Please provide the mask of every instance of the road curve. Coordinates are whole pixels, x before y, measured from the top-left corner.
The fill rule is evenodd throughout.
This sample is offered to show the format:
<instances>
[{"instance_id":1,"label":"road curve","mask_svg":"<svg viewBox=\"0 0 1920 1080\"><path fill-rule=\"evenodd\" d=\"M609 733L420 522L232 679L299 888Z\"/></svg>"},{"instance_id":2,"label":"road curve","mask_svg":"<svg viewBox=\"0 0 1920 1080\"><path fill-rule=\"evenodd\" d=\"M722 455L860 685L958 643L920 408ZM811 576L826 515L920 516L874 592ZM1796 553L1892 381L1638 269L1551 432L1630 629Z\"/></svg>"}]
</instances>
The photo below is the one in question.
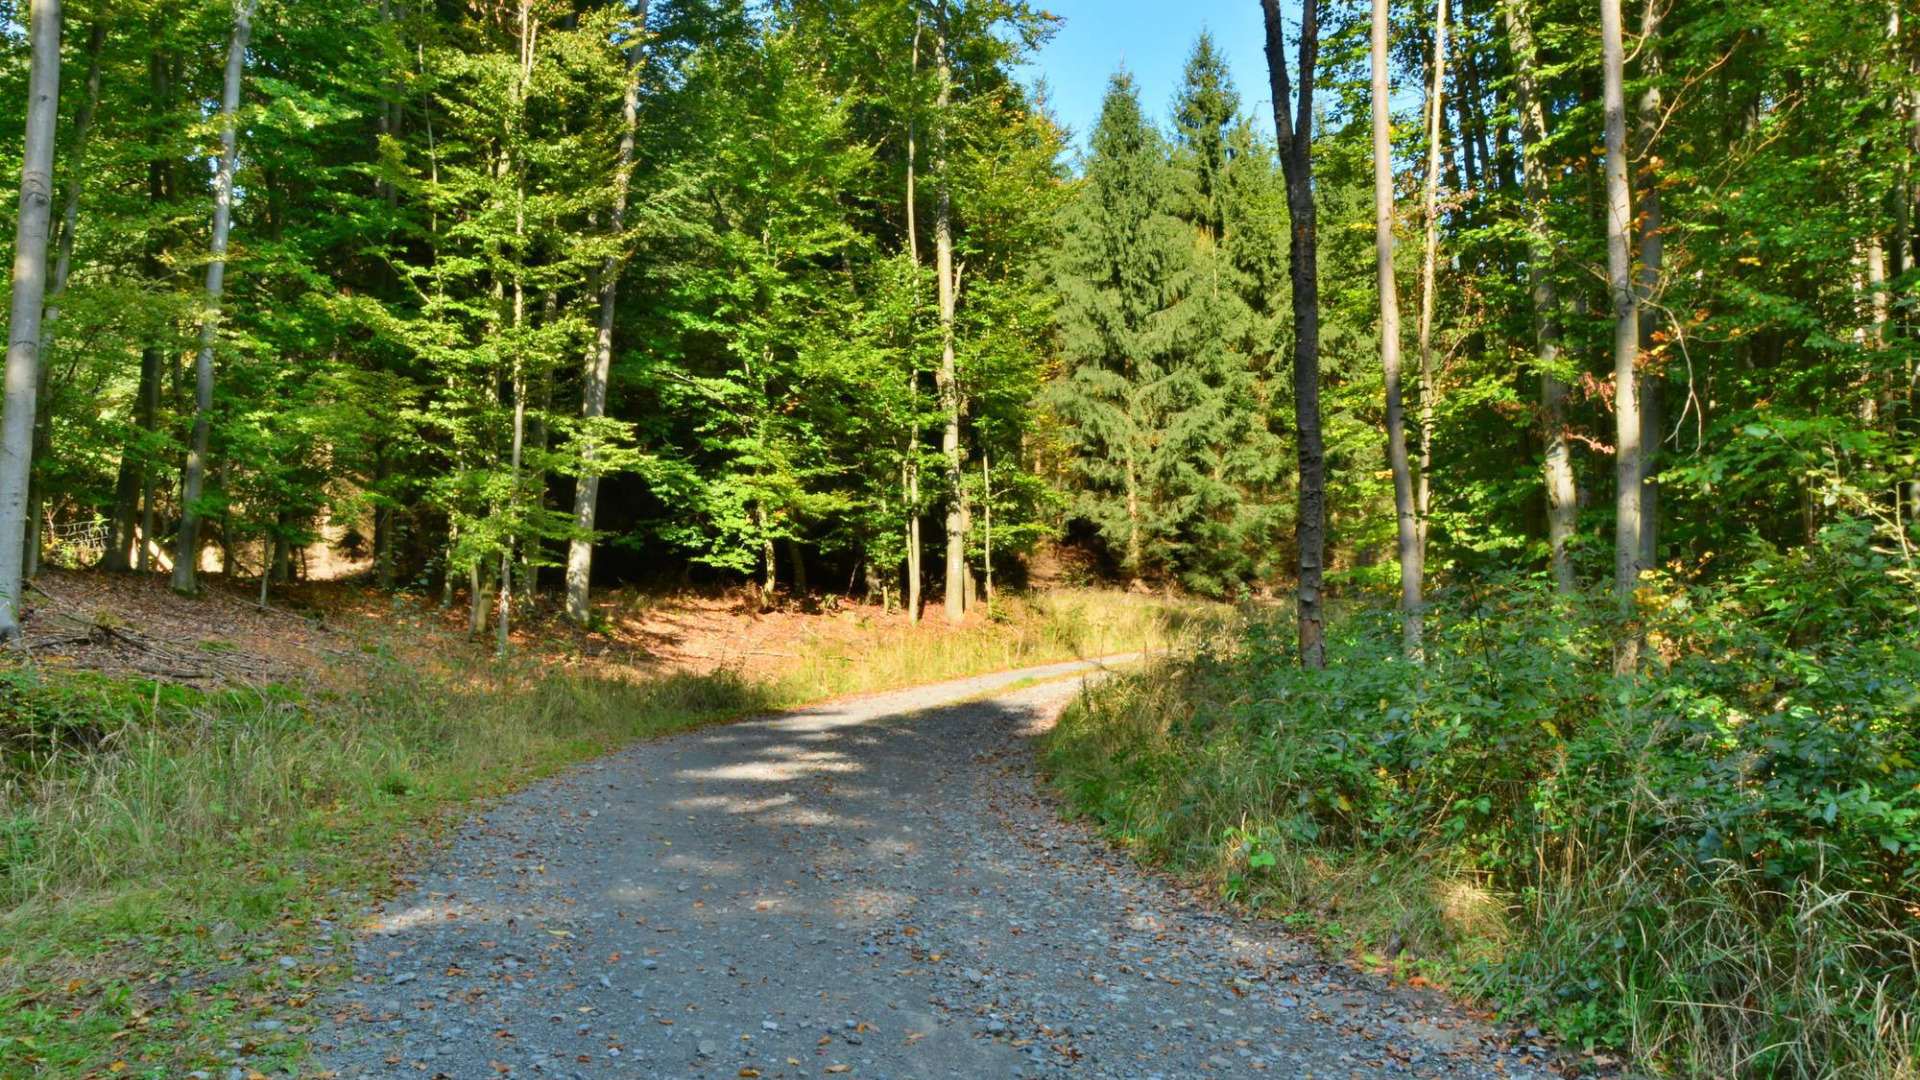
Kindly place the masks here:
<instances>
[{"instance_id":1,"label":"road curve","mask_svg":"<svg viewBox=\"0 0 1920 1080\"><path fill-rule=\"evenodd\" d=\"M852 1080L970 1080L974 1078L1523 1077L1536 1074L1532 1053L1506 1047L1438 997L1390 990L1341 967L1329 968L1276 928L1219 915L1131 862L1082 827L1062 822L1036 790L1029 743L1102 661L1033 668L852 699L639 744L503 799L470 820L423 871L417 889L375 913L353 939L356 975L321 1012L332 1017L311 1035L312 1069L348 1078L848 1078Z\"/></svg>"}]
</instances>

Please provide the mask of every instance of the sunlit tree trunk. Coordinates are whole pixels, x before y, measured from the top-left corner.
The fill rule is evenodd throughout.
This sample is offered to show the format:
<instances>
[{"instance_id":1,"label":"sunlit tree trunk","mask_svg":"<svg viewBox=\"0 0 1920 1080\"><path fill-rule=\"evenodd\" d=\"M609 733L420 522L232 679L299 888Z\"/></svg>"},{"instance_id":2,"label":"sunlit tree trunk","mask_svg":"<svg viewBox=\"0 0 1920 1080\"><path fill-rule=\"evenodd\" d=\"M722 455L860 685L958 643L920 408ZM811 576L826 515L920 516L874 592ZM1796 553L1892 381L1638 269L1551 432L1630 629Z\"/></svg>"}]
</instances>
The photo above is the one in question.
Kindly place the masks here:
<instances>
[{"instance_id":1,"label":"sunlit tree trunk","mask_svg":"<svg viewBox=\"0 0 1920 1080\"><path fill-rule=\"evenodd\" d=\"M965 514L961 439L961 393L958 383L955 349L955 316L959 278L955 265L951 227L951 179L948 166L948 145L953 77L948 50L944 2L937 8L935 53L939 88L936 103L933 168L936 188L935 239L942 352L937 387L944 418L942 445L947 483L945 614L948 621L958 623L965 617L968 570L965 555Z\"/></svg>"},{"instance_id":2,"label":"sunlit tree trunk","mask_svg":"<svg viewBox=\"0 0 1920 1080\"><path fill-rule=\"evenodd\" d=\"M592 468L594 450L590 435L582 451L583 469L575 493L574 536L570 539L566 575L566 614L572 622L584 626L588 622L593 541L600 477ZM628 47L628 74L623 103L623 129L617 152L610 229L616 239L622 234L631 181L638 116L638 94L643 39L647 28L648 0L639 0L634 37ZM590 421L605 417L621 259L617 253L609 256L601 266L599 325L583 390L582 416Z\"/></svg>"},{"instance_id":3,"label":"sunlit tree trunk","mask_svg":"<svg viewBox=\"0 0 1920 1080\"><path fill-rule=\"evenodd\" d=\"M1410 660L1420 657L1422 630L1422 554L1402 407L1401 321L1394 263L1394 183L1392 166L1391 99L1389 72L1389 0L1372 0L1371 48L1372 132L1376 241L1376 264L1380 307L1382 360L1384 373L1388 457L1394 484L1401 585L1401 610L1404 652Z\"/></svg>"},{"instance_id":4,"label":"sunlit tree trunk","mask_svg":"<svg viewBox=\"0 0 1920 1080\"><path fill-rule=\"evenodd\" d=\"M924 578L919 449L921 433L918 412L920 388L917 364L912 358L912 335L910 326L907 380L909 416L903 465L903 488L907 518L906 529L906 604L910 622L916 624L920 621ZM917 197L916 193L918 65L922 36L922 21L917 3L910 65L905 183L905 221L910 260L914 276L911 286L912 303L909 310L918 311L918 291L921 262L917 230Z\"/></svg>"},{"instance_id":5,"label":"sunlit tree trunk","mask_svg":"<svg viewBox=\"0 0 1920 1080\"><path fill-rule=\"evenodd\" d=\"M61 15L60 0L34 0L29 17L30 52L25 142L13 269L9 341L4 374L5 399L0 411L0 642L19 636L29 483L51 218L55 138L58 116Z\"/></svg>"},{"instance_id":6,"label":"sunlit tree trunk","mask_svg":"<svg viewBox=\"0 0 1920 1080\"><path fill-rule=\"evenodd\" d=\"M1642 570L1642 456L1638 380L1640 298L1632 272L1633 203L1629 184L1623 75L1622 21L1620 0L1601 0L1608 279L1614 307L1614 402L1616 426L1616 537L1614 599L1622 615L1631 615L1635 589ZM1616 666L1625 674L1637 666L1638 642L1631 630L1622 633Z\"/></svg>"},{"instance_id":7,"label":"sunlit tree trunk","mask_svg":"<svg viewBox=\"0 0 1920 1080\"><path fill-rule=\"evenodd\" d=\"M1437 270L1439 251L1438 197L1443 161L1445 85L1448 9L1447 0L1436 0L1434 35L1428 105L1427 158L1422 210L1424 230L1418 319L1419 383L1419 464L1415 510L1419 556L1423 569L1427 548L1431 499L1432 448L1435 406L1435 384L1432 342L1437 294Z\"/></svg>"},{"instance_id":8,"label":"sunlit tree trunk","mask_svg":"<svg viewBox=\"0 0 1920 1080\"><path fill-rule=\"evenodd\" d=\"M233 185L238 153L238 111L252 16L257 0L236 0L225 72L220 122L222 150L215 177L214 210L200 349L195 368L195 412L182 489L182 517L171 581L174 590L188 594L196 591L201 519L198 503L203 494L209 448L214 382L214 361L218 335L231 216Z\"/></svg>"},{"instance_id":9,"label":"sunlit tree trunk","mask_svg":"<svg viewBox=\"0 0 1920 1080\"><path fill-rule=\"evenodd\" d=\"M1284 176L1291 224L1289 257L1295 346L1293 362L1294 402L1298 446L1297 617L1301 666L1314 670L1325 667L1325 646L1323 582L1325 537L1325 453L1319 405L1319 306L1317 220L1312 178L1312 131L1314 86L1318 47L1317 0L1303 0L1299 44L1299 85L1296 120L1288 111L1294 96L1290 84L1279 0L1262 0L1267 60L1280 159Z\"/></svg>"},{"instance_id":10,"label":"sunlit tree trunk","mask_svg":"<svg viewBox=\"0 0 1920 1080\"><path fill-rule=\"evenodd\" d=\"M36 397L36 420L33 444L33 460L37 463L48 460L51 450L50 416L52 403L49 391L53 334L59 317L60 302L70 275L84 170L75 167L68 182L61 219L57 227L57 253L45 303L45 313L41 328ZM105 36L103 23L97 19L90 24L87 52L88 61L85 102L77 115L69 141L70 153L76 160L85 147L100 95L100 58ZM29 520L24 557L24 572L29 579L38 575L45 506L36 469L29 472ZM137 492L137 484L123 478L116 484L116 497L129 490ZM109 535L109 551L118 546L124 554L125 547L116 536Z\"/></svg>"}]
</instances>

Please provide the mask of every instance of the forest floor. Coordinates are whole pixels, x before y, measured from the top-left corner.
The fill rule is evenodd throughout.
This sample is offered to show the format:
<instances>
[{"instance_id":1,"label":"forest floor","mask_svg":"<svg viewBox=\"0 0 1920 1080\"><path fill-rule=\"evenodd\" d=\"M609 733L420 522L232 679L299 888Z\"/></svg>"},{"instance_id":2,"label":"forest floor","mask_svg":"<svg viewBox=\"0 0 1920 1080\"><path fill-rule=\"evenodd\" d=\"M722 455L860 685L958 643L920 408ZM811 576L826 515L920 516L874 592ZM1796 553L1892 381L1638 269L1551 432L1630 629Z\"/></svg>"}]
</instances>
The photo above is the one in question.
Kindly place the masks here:
<instances>
[{"instance_id":1,"label":"forest floor","mask_svg":"<svg viewBox=\"0 0 1920 1080\"><path fill-rule=\"evenodd\" d=\"M800 1077L933 1078L1464 1077L1538 1077L1551 1062L1543 1048L1512 1044L1445 999L1324 961L1273 923L1236 919L1136 864L1088 829L1064 822L1038 788L1029 745L1081 685L1076 676L1105 666L1081 662L935 684L647 742L527 788L470 816L412 886L368 917L277 963L296 973L352 960L353 981L311 1003L254 1024L261 1054L308 1023L318 1075L349 1077ZM235 1052L230 1066L250 1070L253 1058Z\"/></svg>"}]
</instances>

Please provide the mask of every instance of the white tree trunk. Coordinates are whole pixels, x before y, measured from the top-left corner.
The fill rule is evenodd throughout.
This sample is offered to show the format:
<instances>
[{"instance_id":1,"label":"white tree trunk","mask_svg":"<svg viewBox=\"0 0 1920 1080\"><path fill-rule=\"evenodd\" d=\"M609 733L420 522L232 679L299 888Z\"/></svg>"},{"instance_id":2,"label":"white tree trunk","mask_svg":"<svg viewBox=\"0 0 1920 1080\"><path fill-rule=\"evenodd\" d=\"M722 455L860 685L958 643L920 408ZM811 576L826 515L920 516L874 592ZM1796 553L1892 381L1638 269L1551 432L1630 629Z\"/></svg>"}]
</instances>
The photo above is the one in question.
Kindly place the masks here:
<instances>
[{"instance_id":1,"label":"white tree trunk","mask_svg":"<svg viewBox=\"0 0 1920 1080\"><path fill-rule=\"evenodd\" d=\"M1421 653L1423 568L1418 520L1403 418L1402 395L1401 321L1394 264L1394 184L1392 168L1391 93L1389 78L1389 0L1372 0L1371 47L1372 139L1375 198L1376 262L1380 307L1388 456L1394 484L1401 585L1401 609L1404 651L1409 659L1418 659Z\"/></svg>"},{"instance_id":2,"label":"white tree trunk","mask_svg":"<svg viewBox=\"0 0 1920 1080\"><path fill-rule=\"evenodd\" d=\"M948 117L953 80L942 4L936 27L936 62L938 66L939 92L936 102L935 155L933 164L936 186L935 236L942 352L937 386L944 415L942 446L948 483L945 613L948 622L963 621L969 572L965 557L966 513L964 503L960 417L961 407L956 365L954 325L958 285L951 230L951 184L947 161Z\"/></svg>"},{"instance_id":3,"label":"white tree trunk","mask_svg":"<svg viewBox=\"0 0 1920 1080\"><path fill-rule=\"evenodd\" d=\"M590 580L600 475L592 469L596 451L590 435L582 450L583 471L576 490L574 518L575 535L570 539L566 575L566 615L576 625L586 626L590 616ZM634 37L628 49L628 77L623 103L623 133L617 150L610 232L617 239L621 237L631 181L638 114L638 93L643 39L647 28L648 0L640 0ZM583 391L582 416L590 421L605 417L618 289L622 261L618 253L608 256L601 267L600 320Z\"/></svg>"},{"instance_id":4,"label":"white tree trunk","mask_svg":"<svg viewBox=\"0 0 1920 1080\"><path fill-rule=\"evenodd\" d=\"M46 300L46 246L54 215L54 132L60 123L60 0L35 0L27 31L34 48L27 70L27 143L19 171L19 215L13 233L13 308L6 349L6 405L0 411L0 643L18 636L23 552L27 538L27 490L33 465L33 416L40 375L40 316Z\"/></svg>"},{"instance_id":5,"label":"white tree trunk","mask_svg":"<svg viewBox=\"0 0 1920 1080\"><path fill-rule=\"evenodd\" d=\"M1616 546L1614 598L1623 615L1631 613L1635 588L1642 570L1642 464L1638 377L1640 296L1634 282L1632 249L1633 207L1628 172L1623 74L1622 18L1620 0L1600 0L1602 32L1608 278L1614 306L1614 399L1616 426ZM1622 638L1619 667L1628 672L1637 662L1637 644L1629 632Z\"/></svg>"},{"instance_id":6,"label":"white tree trunk","mask_svg":"<svg viewBox=\"0 0 1920 1080\"><path fill-rule=\"evenodd\" d=\"M903 465L903 489L907 512L906 603L910 623L916 625L920 622L924 578L919 473L919 442L921 435L918 412L919 390L917 363L913 357L910 323L907 381L909 416ZM905 183L905 220L910 260L914 275L911 285L912 304L909 311L917 311L919 270L921 266L917 229L917 197L916 193L918 64L922 35L922 21L917 3L910 67Z\"/></svg>"},{"instance_id":7,"label":"white tree trunk","mask_svg":"<svg viewBox=\"0 0 1920 1080\"><path fill-rule=\"evenodd\" d=\"M28 83L27 121L13 269L10 331L4 378L5 400L0 415L0 642L19 636L24 542L28 515L28 495L51 218L55 140L58 114L61 14L60 0L34 0L30 16L31 56Z\"/></svg>"},{"instance_id":8,"label":"white tree trunk","mask_svg":"<svg viewBox=\"0 0 1920 1080\"><path fill-rule=\"evenodd\" d=\"M203 495L209 448L214 382L214 361L221 311L238 146L237 121L252 16L257 0L237 0L224 78L221 117L222 151L215 178L215 201L200 348L195 370L195 413L182 493L182 518L171 582L176 592L196 592L201 516L196 505Z\"/></svg>"}]
</instances>

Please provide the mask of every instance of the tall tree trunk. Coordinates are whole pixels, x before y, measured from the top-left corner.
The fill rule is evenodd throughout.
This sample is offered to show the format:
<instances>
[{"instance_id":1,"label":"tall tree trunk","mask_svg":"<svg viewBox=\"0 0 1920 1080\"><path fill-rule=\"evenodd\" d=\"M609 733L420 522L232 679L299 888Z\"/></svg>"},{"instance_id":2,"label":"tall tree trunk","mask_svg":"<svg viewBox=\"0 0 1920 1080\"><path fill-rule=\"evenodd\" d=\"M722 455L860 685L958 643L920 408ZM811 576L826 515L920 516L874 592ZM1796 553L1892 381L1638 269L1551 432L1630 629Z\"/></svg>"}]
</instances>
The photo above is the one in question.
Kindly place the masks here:
<instances>
[{"instance_id":1,"label":"tall tree trunk","mask_svg":"<svg viewBox=\"0 0 1920 1080\"><path fill-rule=\"evenodd\" d=\"M920 621L924 578L919 449L921 434L918 408L920 393L919 374L912 347L912 320L910 316L907 380L909 415L903 464L903 487L906 503L906 603L910 623L917 625ZM921 7L916 3L910 72L905 180L905 224L912 272L910 311L918 311L918 290L921 261L917 231L917 199L916 188L917 142L918 63L922 37Z\"/></svg>"},{"instance_id":2,"label":"tall tree trunk","mask_svg":"<svg viewBox=\"0 0 1920 1080\"><path fill-rule=\"evenodd\" d=\"M45 312L41 329L36 398L37 407L33 444L33 461L37 463L50 459L52 399L50 393L52 338L60 313L60 302L70 275L84 169L74 168L68 183L62 215L56 227L57 254L45 302ZM86 97L77 116L69 142L71 154L77 159L84 150L100 95L100 59L105 37L103 22L95 18L88 29ZM29 518L23 569L29 579L38 575L45 506L37 469L29 471ZM121 493L121 485L116 484L116 497Z\"/></svg>"},{"instance_id":3,"label":"tall tree trunk","mask_svg":"<svg viewBox=\"0 0 1920 1080\"><path fill-rule=\"evenodd\" d=\"M592 470L595 450L590 436L582 449L583 471L575 491L574 536L570 539L566 575L566 613L569 620L584 627L590 616L590 588L593 542L600 476ZM632 173L638 114L638 96L643 38L647 27L648 0L640 0L634 37L628 49L628 75L623 102L623 130L616 157L613 203L609 229L616 238L622 235ZM605 416L621 260L617 253L606 258L601 267L600 320L583 391L582 416L590 422Z\"/></svg>"},{"instance_id":4,"label":"tall tree trunk","mask_svg":"<svg viewBox=\"0 0 1920 1080\"><path fill-rule=\"evenodd\" d=\"M527 341L525 285L522 272L526 261L526 169L524 161L513 161L515 212L515 258L512 287L512 326L513 356L510 380L513 407L509 469L508 520L519 523L524 513L525 496L522 471L526 431L526 375L523 355ZM532 11L532 0L521 0L519 15L520 37L520 77L516 89L513 123L523 123L535 57L534 49L538 25ZM496 626L496 654L504 659L509 649L513 595L513 556L516 536L509 534L500 553Z\"/></svg>"},{"instance_id":5,"label":"tall tree trunk","mask_svg":"<svg viewBox=\"0 0 1920 1080\"><path fill-rule=\"evenodd\" d=\"M933 169L936 188L935 240L942 355L936 383L944 416L942 443L947 484L945 614L948 622L959 623L965 616L968 569L965 557L965 515L960 421L961 397L957 376L954 326L959 276L955 266L951 225L951 180L948 167L948 130L953 78L948 50L944 1L936 9L936 61L938 76Z\"/></svg>"},{"instance_id":6,"label":"tall tree trunk","mask_svg":"<svg viewBox=\"0 0 1920 1080\"><path fill-rule=\"evenodd\" d=\"M27 120L13 270L10 331L4 378L4 405L0 407L0 642L19 636L23 562L30 471L51 216L55 141L58 113L61 16L60 0L35 0L31 7L29 32L31 52L28 80Z\"/></svg>"},{"instance_id":7,"label":"tall tree trunk","mask_svg":"<svg viewBox=\"0 0 1920 1080\"><path fill-rule=\"evenodd\" d=\"M1312 179L1312 145L1313 95L1318 46L1317 0L1303 0L1299 54L1299 88L1296 120L1287 110L1294 97L1290 86L1279 0L1262 0L1270 85L1291 224L1289 260L1295 335L1293 370L1299 470L1297 537L1298 594L1297 617L1301 665L1312 670L1325 667L1324 599L1322 595L1325 539L1325 454L1319 406L1319 292L1317 270L1317 221Z\"/></svg>"},{"instance_id":8,"label":"tall tree trunk","mask_svg":"<svg viewBox=\"0 0 1920 1080\"><path fill-rule=\"evenodd\" d=\"M1654 355L1658 330L1663 320L1657 305L1663 288L1664 255L1663 206L1657 176L1658 159L1654 147L1665 113L1660 81L1663 71L1660 39L1664 0L1647 0L1643 9L1642 39L1639 45L1647 83L1638 103L1636 148L1641 160L1637 222L1640 260L1636 278L1641 304L1639 339L1643 358ZM1663 438L1663 372L1657 369L1642 371L1639 388L1640 399L1641 507L1639 565L1643 570L1658 564L1659 451Z\"/></svg>"},{"instance_id":9,"label":"tall tree trunk","mask_svg":"<svg viewBox=\"0 0 1920 1080\"><path fill-rule=\"evenodd\" d=\"M1537 83L1538 58L1532 21L1524 0L1504 0L1504 12L1515 65L1515 102L1519 116L1525 216L1528 232L1528 269L1535 337L1535 360L1541 382L1541 423L1545 450L1543 467L1551 570L1558 595L1574 594L1576 582L1568 546L1576 526L1578 495L1567 433L1567 383L1559 375L1562 332L1557 287L1551 273L1553 247L1548 234L1548 169L1542 158L1546 136L1544 110Z\"/></svg>"},{"instance_id":10,"label":"tall tree trunk","mask_svg":"<svg viewBox=\"0 0 1920 1080\"><path fill-rule=\"evenodd\" d=\"M1372 132L1376 241L1376 263L1380 308L1388 457L1394 484L1400 569L1403 648L1408 659L1418 659L1421 655L1423 562L1402 409L1401 323L1394 262L1394 181L1392 169L1391 96L1389 73L1389 0L1372 0L1371 47Z\"/></svg>"},{"instance_id":11,"label":"tall tree trunk","mask_svg":"<svg viewBox=\"0 0 1920 1080\"><path fill-rule=\"evenodd\" d=\"M1633 206L1628 173L1623 68L1621 0L1601 0L1608 277L1614 308L1614 398L1616 429L1616 537L1614 599L1623 617L1632 613L1634 592L1641 572L1642 486L1641 418L1639 409L1638 372L1640 298L1633 275L1632 257ZM1625 674L1637 666L1637 636L1626 630L1619 645L1617 667Z\"/></svg>"},{"instance_id":12,"label":"tall tree trunk","mask_svg":"<svg viewBox=\"0 0 1920 1080\"><path fill-rule=\"evenodd\" d=\"M177 592L196 592L201 518L197 504L203 495L209 446L214 383L214 360L219 328L238 145L237 119L251 19L257 0L236 0L222 95L221 126L222 151L215 179L215 200L200 348L195 370L195 412L182 489L182 517L171 584Z\"/></svg>"},{"instance_id":13,"label":"tall tree trunk","mask_svg":"<svg viewBox=\"0 0 1920 1080\"><path fill-rule=\"evenodd\" d=\"M1448 9L1447 0L1436 0L1428 111L1428 155L1423 200L1424 237L1418 318L1419 382L1419 466L1414 510L1420 564L1423 570L1428 542L1431 494L1432 451L1435 405L1435 386L1432 342L1437 292L1437 269L1439 249L1438 195L1443 161L1444 108Z\"/></svg>"}]
</instances>

